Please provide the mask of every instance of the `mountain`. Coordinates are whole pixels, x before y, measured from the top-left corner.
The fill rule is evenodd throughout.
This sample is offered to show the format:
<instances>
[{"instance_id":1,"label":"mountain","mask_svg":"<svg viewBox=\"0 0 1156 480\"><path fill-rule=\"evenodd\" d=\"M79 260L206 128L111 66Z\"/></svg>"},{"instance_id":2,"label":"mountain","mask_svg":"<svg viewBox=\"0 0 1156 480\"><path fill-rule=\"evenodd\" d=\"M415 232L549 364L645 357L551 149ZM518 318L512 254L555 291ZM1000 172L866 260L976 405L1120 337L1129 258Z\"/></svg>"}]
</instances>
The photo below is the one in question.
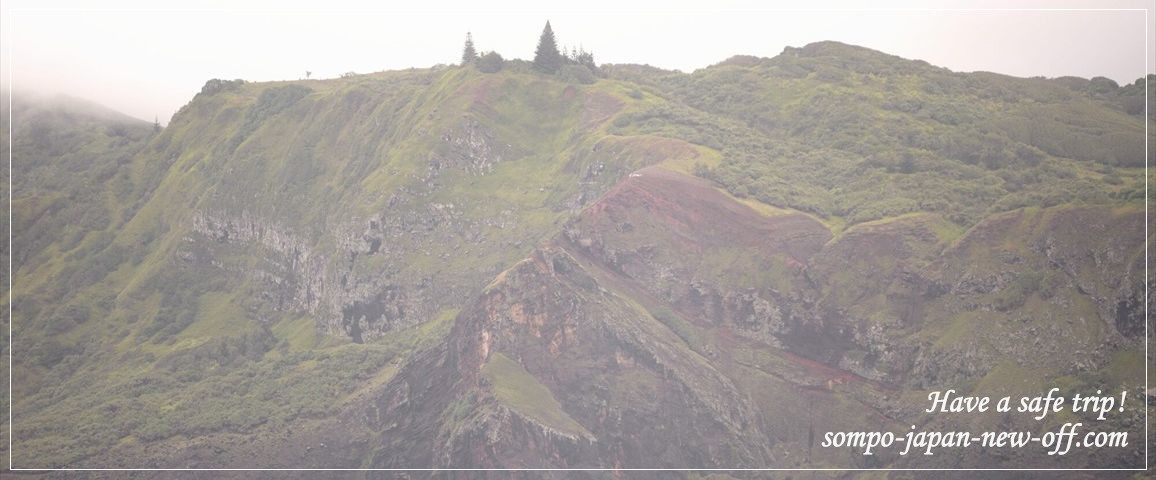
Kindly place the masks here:
<instances>
[{"instance_id":1,"label":"mountain","mask_svg":"<svg viewBox=\"0 0 1156 480\"><path fill-rule=\"evenodd\" d=\"M260 83L212 80L164 128L69 104L16 101L13 112L13 359L14 454L16 467L634 468L887 467L1122 467L1142 463L1143 445L1145 260L1143 79L1123 88L1105 79L1023 79L988 73L960 73L854 46L823 41L767 58L737 57L689 74L633 65L603 65L594 77L537 74L524 62L510 61L496 74L456 67L387 72L334 79ZM930 456L821 447L824 432L1025 429L1041 434L1073 420L1104 430L1133 431L1128 448L1075 451L1058 459L1042 449L949 451ZM1053 386L1068 392L1128 392L1124 412L1103 421L1072 412L1037 422L1015 413L967 417L925 414L929 391L952 389L968 395L1037 395Z\"/></svg>"}]
</instances>

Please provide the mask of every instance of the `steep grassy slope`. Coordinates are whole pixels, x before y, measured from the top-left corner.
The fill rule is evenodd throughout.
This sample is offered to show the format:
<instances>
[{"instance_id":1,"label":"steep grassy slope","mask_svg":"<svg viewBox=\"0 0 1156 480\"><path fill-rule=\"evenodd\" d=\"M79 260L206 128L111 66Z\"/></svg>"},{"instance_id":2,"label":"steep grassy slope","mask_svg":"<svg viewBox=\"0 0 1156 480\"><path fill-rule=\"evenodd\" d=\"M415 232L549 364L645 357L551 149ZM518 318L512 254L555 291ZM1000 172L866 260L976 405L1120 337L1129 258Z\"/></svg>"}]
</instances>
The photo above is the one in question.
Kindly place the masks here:
<instances>
[{"instance_id":1,"label":"steep grassy slope","mask_svg":"<svg viewBox=\"0 0 1156 480\"><path fill-rule=\"evenodd\" d=\"M134 181L125 173L131 160L156 134L150 124L75 98L20 96L9 112L8 93L4 91L2 108L3 174L2 206L6 216L9 210L8 171L10 164L17 174L13 182L12 225L5 216L3 232L4 283L3 368L8 369L8 266L19 272L21 268L60 272L60 283L36 286L19 277L21 305L33 305L45 320L21 332L31 339L22 355L36 364L57 363L78 352L77 345L56 336L60 332L90 321L98 324L108 305L91 296L77 295L79 289L101 278L110 266L99 257L112 241L112 232L133 215L136 205L133 200L148 188ZM16 158L9 158L9 113L16 121L11 146ZM5 427L2 451L6 466L8 431ZM11 227L14 251L8 252L8 234ZM3 408L7 408L9 399L5 395Z\"/></svg>"},{"instance_id":2,"label":"steep grassy slope","mask_svg":"<svg viewBox=\"0 0 1156 480\"><path fill-rule=\"evenodd\" d=\"M18 466L538 466L865 466L907 461L817 448L811 439L825 431L890 428L933 422L916 414L928 388L1030 393L1046 383L1111 389L1142 384L1143 280L1142 118L1134 109L1135 89L1072 80L1043 80L956 73L854 47L825 43L789 50L775 59L738 58L688 75L620 65L591 85L572 84L514 65L494 75L461 68L388 72L333 80L260 83L212 80L161 132L117 118L18 112L15 200L15 447ZM1072 455L1071 465L1116 465L1132 458L1126 450L1098 457ZM1028 453L1003 459L1008 465L1038 465L1042 458ZM1135 427L1134 415L1112 426Z\"/></svg>"},{"instance_id":3,"label":"steep grassy slope","mask_svg":"<svg viewBox=\"0 0 1156 480\"><path fill-rule=\"evenodd\" d=\"M0 278L6 291L9 284L9 267L11 260L7 239L11 231L11 224L6 216L4 221L0 223L0 234L4 237L3 245L0 249L0 271ZM7 370L10 366L8 349L10 320L7 306L9 302L5 299L3 310L0 314L0 341L4 342L0 348L0 369ZM7 91L0 91L0 104L5 105L0 110L0 140L5 144L9 144L8 111L7 107L9 100ZM5 212L10 212L9 196L10 192L9 185L10 180L8 168L0 168L0 207ZM4 432L0 432L0 441L4 446L0 448L0 456L5 457L0 462L0 469L9 468L7 457L9 435L7 427ZM4 167L11 166L11 160L8 148L0 148L0 158ZM2 395L0 401L0 408L7 409L12 402L8 395ZM0 388L7 392L10 384L8 377L0 380ZM8 427L7 421L0 421L0 426Z\"/></svg>"},{"instance_id":4,"label":"steep grassy slope","mask_svg":"<svg viewBox=\"0 0 1156 480\"><path fill-rule=\"evenodd\" d=\"M615 126L623 131L660 132L718 148L724 155L720 165L704 164L701 173L722 183L731 193L857 223L918 211L935 211L962 225L972 225L986 214L1023 207L1082 201L1100 203L1117 198L1140 198L1144 194L1139 170L1144 160L1143 78L1124 89L1109 85L1100 90L1073 79L1021 79L986 73L963 74L866 49L832 42L820 42L801 48L789 48L775 58L738 57L689 75L620 68L611 70L613 76L638 80L689 107L663 105L617 120ZM734 122L720 126L703 121L706 111Z\"/></svg>"},{"instance_id":5,"label":"steep grassy slope","mask_svg":"<svg viewBox=\"0 0 1156 480\"><path fill-rule=\"evenodd\" d=\"M1044 388L1128 390L1131 402L1143 402L1141 313L1142 210L1135 207L1057 207L998 216L962 234L934 215L919 215L855 226L835 240L822 224L798 212L765 216L690 177L653 166L634 173L568 225L564 233L498 277L476 303L462 312L447 344L401 370L376 405L387 419L406 418L382 431L380 443L391 449L434 450L433 464L490 467L599 466L693 468L780 466L838 466L977 467L991 465L992 457L971 451L944 457L900 457L893 451L866 458L857 452L819 448L812 442L816 431L904 430L910 425L943 431L1008 428L1044 433L1072 420L1094 424L1088 417L1066 416L1039 423L1011 414L974 418L923 415L927 391L944 388L993 395L1032 395ZM1010 467L1134 465L1140 453L1143 410L1136 408L1095 427L1133 432L1130 447L1054 458L1042 451L1002 452L999 465ZM426 443L410 446L429 423L453 426ZM509 396L510 376L538 395L537 402ZM1120 233L1111 241L1072 233L1071 227ZM375 460L376 467L397 467L410 455ZM495 376L495 364L518 375Z\"/></svg>"},{"instance_id":6,"label":"steep grassy slope","mask_svg":"<svg viewBox=\"0 0 1156 480\"><path fill-rule=\"evenodd\" d=\"M25 288L17 349L37 353L18 359L18 410L40 413L17 428L33 452L51 445L63 456L42 456L62 464L76 461L116 443L150 442L197 432L242 431L312 415L327 415L354 386L383 376L382 369L442 335L451 316L494 277L558 228L571 212L598 195L610 182L650 160L636 146L609 141L599 156L602 124L624 104L617 84L581 88L526 74L487 76L466 70L389 73L351 80L262 85L214 81L130 162L120 162L114 175L138 184L128 217L106 225L76 225L104 242L72 256L42 249L45 260L18 267L20 284ZM83 321L59 321L66 305L88 308ZM56 423L60 417L82 418L94 426L75 436L75 426ZM211 403L199 400L217 390L232 392ZM363 347L341 346L349 341L374 344ZM34 216L31 194L24 211ZM42 183L30 174L29 186Z\"/></svg>"}]
</instances>

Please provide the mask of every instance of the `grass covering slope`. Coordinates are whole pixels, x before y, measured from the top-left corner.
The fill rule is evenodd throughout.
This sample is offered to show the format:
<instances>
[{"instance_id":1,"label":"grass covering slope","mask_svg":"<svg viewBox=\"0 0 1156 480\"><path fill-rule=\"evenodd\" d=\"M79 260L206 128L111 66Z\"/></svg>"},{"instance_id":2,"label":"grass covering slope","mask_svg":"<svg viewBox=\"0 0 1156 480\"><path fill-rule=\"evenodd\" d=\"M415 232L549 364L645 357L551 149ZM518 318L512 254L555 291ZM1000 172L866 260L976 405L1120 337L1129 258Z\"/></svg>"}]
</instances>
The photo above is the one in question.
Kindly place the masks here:
<instances>
[{"instance_id":1,"label":"grass covering slope","mask_svg":"<svg viewBox=\"0 0 1156 480\"><path fill-rule=\"evenodd\" d=\"M33 105L16 110L13 249L16 292L15 393L20 449L39 466L117 461L97 456L107 444L176 442L182 435L265 432L309 418L334 416L352 393L375 389L412 355L444 340L454 315L501 272L563 229L569 220L629 173L653 164L700 175L765 215L804 211L836 233L873 231L892 221L925 221L940 249L992 215L1020 208L1076 204L1136 207L1142 202L1143 119L1134 107L1138 86L1116 87L1100 81L1020 79L990 74L961 74L851 46L826 43L790 50L773 59L737 58L690 74L608 65L607 77L585 86L513 67L492 75L465 68L416 69L325 80L255 83L212 81L158 133L150 124L87 108ZM342 320L339 302L387 303L394 291L404 292L419 309L380 315L395 321L351 344L356 318ZM549 405L527 405L523 395L537 388L499 364L499 399L561 431L582 432ZM757 276L732 276L745 266L742 251L723 250L701 257L705 272L751 287L780 284L785 277L769 269ZM259 224L253 241L209 238L192 227L202 213ZM331 299L293 306L281 286L299 281L303 270L319 280L304 291ZM990 302L1029 303L1048 279L1028 279L1023 290L993 294ZM938 334L948 343L971 334L974 325L964 316ZM679 334L693 337L693 327L674 325ZM317 264L300 268L305 250Z\"/></svg>"},{"instance_id":2,"label":"grass covering slope","mask_svg":"<svg viewBox=\"0 0 1156 480\"><path fill-rule=\"evenodd\" d=\"M492 383L495 395L499 402L532 419L566 434L574 435L591 436L590 432L568 415L562 408L549 389L540 383L518 363L499 352L494 352L490 357L482 370L483 375Z\"/></svg>"},{"instance_id":3,"label":"grass covering slope","mask_svg":"<svg viewBox=\"0 0 1156 480\"><path fill-rule=\"evenodd\" d=\"M698 173L721 183L735 195L857 223L918 211L939 212L959 225L972 225L986 214L1034 205L1047 206L1071 202L1099 203L1142 200L1144 145L1143 80L1121 88L1105 78L1093 81L1026 79L987 73L959 73L863 48L832 42L821 42L801 48L789 48L774 58L740 57L688 74L626 68L612 69L612 77L644 82L653 92L678 101L658 104L616 119L614 131L670 135L721 150L723 161L717 166L703 164Z\"/></svg>"}]
</instances>

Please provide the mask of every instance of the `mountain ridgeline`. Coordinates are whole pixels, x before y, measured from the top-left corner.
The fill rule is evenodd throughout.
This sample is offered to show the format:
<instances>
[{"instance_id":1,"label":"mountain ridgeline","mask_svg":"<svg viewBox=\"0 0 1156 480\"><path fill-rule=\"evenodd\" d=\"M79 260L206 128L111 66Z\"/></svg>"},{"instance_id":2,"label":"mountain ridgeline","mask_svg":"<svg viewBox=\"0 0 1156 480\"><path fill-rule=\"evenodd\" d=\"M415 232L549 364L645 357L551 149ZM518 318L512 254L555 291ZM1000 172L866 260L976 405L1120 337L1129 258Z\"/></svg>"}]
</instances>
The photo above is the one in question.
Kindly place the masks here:
<instances>
[{"instance_id":1,"label":"mountain ridgeline","mask_svg":"<svg viewBox=\"0 0 1156 480\"><path fill-rule=\"evenodd\" d=\"M16 467L238 467L407 468L1128 467L1143 463L1145 222L1145 119L1143 79L1122 87L1107 79L1017 78L990 73L960 73L854 46L822 41L769 58L737 57L689 74L636 65L601 65L589 79L539 73L528 62L509 61L492 74L467 66L386 72L333 79L259 83L213 80L162 129L89 106L55 102L14 102L12 209L14 452ZM908 429L1049 431L1080 419L1097 429L1132 432L1128 448L1077 451L1053 458L1042 449L949 451L935 457L819 447L823 432ZM974 395L1036 395L1053 386L1069 391L1129 392L1125 412L1102 422L1072 414L1038 422L1014 413L958 418L924 414L929 390L950 389Z\"/></svg>"}]
</instances>

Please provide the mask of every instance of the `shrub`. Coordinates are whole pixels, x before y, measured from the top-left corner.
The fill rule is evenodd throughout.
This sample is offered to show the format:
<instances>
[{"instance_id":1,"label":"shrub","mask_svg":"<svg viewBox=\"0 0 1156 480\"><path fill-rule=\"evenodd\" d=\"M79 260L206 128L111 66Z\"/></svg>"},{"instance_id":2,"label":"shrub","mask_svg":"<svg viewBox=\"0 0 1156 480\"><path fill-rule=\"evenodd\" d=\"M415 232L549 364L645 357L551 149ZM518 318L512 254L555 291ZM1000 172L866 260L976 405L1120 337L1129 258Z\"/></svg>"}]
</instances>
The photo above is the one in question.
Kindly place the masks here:
<instances>
[{"instance_id":1,"label":"shrub","mask_svg":"<svg viewBox=\"0 0 1156 480\"><path fill-rule=\"evenodd\" d=\"M596 80L594 73L588 67L581 65L572 64L562 66L558 73L559 77L565 82L575 84L593 84Z\"/></svg>"},{"instance_id":2,"label":"shrub","mask_svg":"<svg viewBox=\"0 0 1156 480\"><path fill-rule=\"evenodd\" d=\"M478 70L484 73L496 73L502 70L504 64L504 60L502 56L496 52L491 51L486 53L479 57L475 64Z\"/></svg>"},{"instance_id":3,"label":"shrub","mask_svg":"<svg viewBox=\"0 0 1156 480\"><path fill-rule=\"evenodd\" d=\"M698 177L710 180L714 180L714 173L712 169L706 165L700 162L696 162L693 167L693 174Z\"/></svg>"}]
</instances>

